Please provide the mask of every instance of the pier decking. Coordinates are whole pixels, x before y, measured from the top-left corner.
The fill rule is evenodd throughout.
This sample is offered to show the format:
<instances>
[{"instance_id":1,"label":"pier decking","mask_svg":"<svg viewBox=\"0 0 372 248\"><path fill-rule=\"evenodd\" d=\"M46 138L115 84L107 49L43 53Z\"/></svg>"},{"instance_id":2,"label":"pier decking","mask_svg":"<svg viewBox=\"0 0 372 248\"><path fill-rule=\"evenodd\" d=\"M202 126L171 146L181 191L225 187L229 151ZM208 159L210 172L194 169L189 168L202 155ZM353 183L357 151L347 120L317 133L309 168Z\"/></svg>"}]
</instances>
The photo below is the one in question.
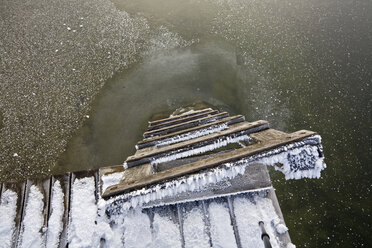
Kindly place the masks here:
<instances>
[{"instance_id":1,"label":"pier decking","mask_svg":"<svg viewBox=\"0 0 372 248\"><path fill-rule=\"evenodd\" d=\"M266 121L246 122L243 116L230 116L225 112L220 113L212 109L203 109L151 122L143 140L138 142L136 153L125 161L126 170L122 165L104 167L98 170L75 172L43 178L37 178L18 183L6 182L0 184L0 243L7 247L191 247L264 247L258 222L263 221L273 247L287 247L291 245L289 235L266 166L284 164L279 169L290 178L299 177L317 177L323 168L321 148L316 133L304 130L289 134L271 129Z\"/></svg>"}]
</instances>

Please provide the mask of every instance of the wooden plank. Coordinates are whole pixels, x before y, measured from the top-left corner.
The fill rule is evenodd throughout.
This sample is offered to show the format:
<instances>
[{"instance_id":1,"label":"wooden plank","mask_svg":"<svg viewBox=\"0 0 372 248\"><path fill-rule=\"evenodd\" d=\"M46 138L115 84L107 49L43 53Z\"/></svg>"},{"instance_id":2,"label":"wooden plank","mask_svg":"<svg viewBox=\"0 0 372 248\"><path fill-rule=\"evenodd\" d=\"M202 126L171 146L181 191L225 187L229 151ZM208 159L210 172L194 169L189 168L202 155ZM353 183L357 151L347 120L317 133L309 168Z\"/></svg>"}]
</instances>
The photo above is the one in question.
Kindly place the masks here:
<instances>
[{"instance_id":1,"label":"wooden plank","mask_svg":"<svg viewBox=\"0 0 372 248\"><path fill-rule=\"evenodd\" d=\"M68 241L68 237L67 235L68 231L69 209L70 198L71 182L71 173L69 173L62 175L58 175L52 176L51 185L52 188L58 180L61 187L63 195L63 205L62 226L62 230L59 237L59 241L58 246L59 248L63 248L67 247ZM50 197L52 201L53 199L53 191L51 191L51 195ZM51 212L50 211L49 214L49 218L51 214Z\"/></svg>"},{"instance_id":2,"label":"wooden plank","mask_svg":"<svg viewBox=\"0 0 372 248\"><path fill-rule=\"evenodd\" d=\"M237 132L251 129L256 127L260 127L264 128L256 131L255 132L261 131L269 128L268 122L260 120L255 122L240 122L230 125L228 129L213 133L202 136L195 138L176 143L166 146L159 146L161 147L154 146L138 150L135 154L127 158L136 157L141 157L146 154L148 154L152 152L164 150L165 151L170 150L174 150L173 147L177 149L200 142L206 141L210 139L216 139L222 136L232 134Z\"/></svg>"},{"instance_id":3,"label":"wooden plank","mask_svg":"<svg viewBox=\"0 0 372 248\"><path fill-rule=\"evenodd\" d=\"M188 128L203 124L220 119L224 118L229 116L227 112L224 112L208 116L200 119L178 124L167 127L161 128L160 129L147 132L146 131L143 135L144 138L152 137L150 136L162 135Z\"/></svg>"},{"instance_id":4,"label":"wooden plank","mask_svg":"<svg viewBox=\"0 0 372 248\"><path fill-rule=\"evenodd\" d=\"M126 162L128 167L133 167L145 163L150 162L151 158L165 153L183 148L187 148L189 150L193 149L197 144L203 144L203 146L214 142L215 139L228 136L239 132L246 131L246 134L263 130L264 129L268 129L268 122L266 121L260 120L252 123L244 122L238 123L230 126L229 129L207 135L168 146L164 147L150 147L146 149L138 150L136 154L127 158Z\"/></svg>"},{"instance_id":5,"label":"wooden plank","mask_svg":"<svg viewBox=\"0 0 372 248\"><path fill-rule=\"evenodd\" d=\"M214 109L209 108L205 108L207 109L196 110L191 113L186 113L188 112L178 115L177 115L170 117L153 121L149 122L149 126L158 125L158 124L166 122L171 121L178 119L183 118L190 116L191 116L204 112L212 111Z\"/></svg>"},{"instance_id":6,"label":"wooden plank","mask_svg":"<svg viewBox=\"0 0 372 248\"><path fill-rule=\"evenodd\" d=\"M101 176L108 175L113 173L122 172L124 171L124 168L122 164L121 165L117 165L105 167L99 168L99 175Z\"/></svg>"},{"instance_id":7,"label":"wooden plank","mask_svg":"<svg viewBox=\"0 0 372 248\"><path fill-rule=\"evenodd\" d=\"M95 198L97 202L99 198L99 179L98 170L86 170L88 171L83 171L73 172L72 175L71 181L71 185L73 185L74 181L77 179L88 177L94 177L95 185Z\"/></svg>"},{"instance_id":8,"label":"wooden plank","mask_svg":"<svg viewBox=\"0 0 372 248\"><path fill-rule=\"evenodd\" d=\"M129 169L126 169L124 172L123 178L121 179L121 183L129 183L134 181L139 180L142 178L153 174L152 171L153 173L152 165L150 164L145 164L141 166L136 166Z\"/></svg>"},{"instance_id":9,"label":"wooden plank","mask_svg":"<svg viewBox=\"0 0 372 248\"><path fill-rule=\"evenodd\" d=\"M228 205L229 213L231 221L231 225L232 223L235 238L238 248L241 248L242 246L242 245L238 229L236 218L234 212L234 206L232 201L231 196L227 196L226 198Z\"/></svg>"},{"instance_id":10,"label":"wooden plank","mask_svg":"<svg viewBox=\"0 0 372 248\"><path fill-rule=\"evenodd\" d=\"M15 227L13 231L12 238L12 243L11 247L17 247L17 242L19 237L21 226L23 215L23 210L25 203L24 204L25 194L26 182L20 182L18 183L4 183L3 185L2 192L5 192L6 190L10 190L16 193L17 195L16 214L14 222L15 222Z\"/></svg>"},{"instance_id":11,"label":"wooden plank","mask_svg":"<svg viewBox=\"0 0 372 248\"><path fill-rule=\"evenodd\" d=\"M25 202L23 210L23 218L29 214L31 213L27 213L27 206L32 199L31 200L32 195L30 195L30 190L32 186L35 186L38 190L43 196L43 209L41 210L43 218L43 222L40 233L42 241L44 245L46 240L46 235L45 231L47 230L48 220L49 207L50 185L51 177L46 178L28 179L26 184L25 197ZM25 230L25 224L22 219L21 231L20 232L22 237L22 234ZM22 244L23 240L19 240L18 243L23 245L24 246L26 244Z\"/></svg>"},{"instance_id":12,"label":"wooden plank","mask_svg":"<svg viewBox=\"0 0 372 248\"><path fill-rule=\"evenodd\" d=\"M260 191L260 190L272 187L272 185L268 171L266 166L258 163L253 163L246 167L245 172L231 179L227 177L216 183L211 183L206 186L200 187L197 191L193 191L191 195L190 192L182 192L172 196L164 196L160 199L156 200L153 200L148 203L145 203L141 206L146 208L161 205L173 204L178 203L200 200L213 199L217 197L225 197L223 196L238 194L244 192Z\"/></svg>"},{"instance_id":13,"label":"wooden plank","mask_svg":"<svg viewBox=\"0 0 372 248\"><path fill-rule=\"evenodd\" d=\"M280 219L282 224L286 225L285 224L285 221L279 204L274 188L271 188L268 192L267 198L271 199L273 205L276 213ZM289 232L288 231L282 234L277 233L277 237L279 238L280 243L285 244L291 243Z\"/></svg>"},{"instance_id":14,"label":"wooden plank","mask_svg":"<svg viewBox=\"0 0 372 248\"><path fill-rule=\"evenodd\" d=\"M210 115L214 115L220 113L216 110L211 110L213 111L209 111L201 113L191 116L189 116L175 120L174 120L159 124L150 126L148 129L148 131L156 130L162 128L174 125L181 123L199 119L203 118Z\"/></svg>"},{"instance_id":15,"label":"wooden plank","mask_svg":"<svg viewBox=\"0 0 372 248\"><path fill-rule=\"evenodd\" d=\"M105 193L103 195L105 198L122 193L128 192L132 190L140 188L166 180L192 173L205 169L217 166L221 164L234 161L266 151L294 142L298 141L310 136L316 135L315 132L305 130L301 130L278 138L261 142L242 148L208 158L192 163L173 168L168 170L162 171L133 182L124 184L125 183L112 186L106 189ZM270 131L265 130L264 132L270 133Z\"/></svg>"},{"instance_id":16,"label":"wooden plank","mask_svg":"<svg viewBox=\"0 0 372 248\"><path fill-rule=\"evenodd\" d=\"M216 246L221 245L221 240L224 243L230 240L231 247L242 248L241 243L236 231L235 219L229 206L228 200L229 196L223 197L214 198L204 201L204 203L206 206L208 219L209 219L211 227L211 233L212 247Z\"/></svg>"},{"instance_id":17,"label":"wooden plank","mask_svg":"<svg viewBox=\"0 0 372 248\"><path fill-rule=\"evenodd\" d=\"M252 133L250 136L256 140L261 141L265 141L273 139L277 139L281 137L285 137L287 134L284 132L273 129L268 129L266 132L262 132Z\"/></svg>"},{"instance_id":18,"label":"wooden plank","mask_svg":"<svg viewBox=\"0 0 372 248\"><path fill-rule=\"evenodd\" d=\"M156 145L156 142L158 142L165 139L171 138L175 136L199 130L210 127L216 125L226 124L227 125L231 125L245 120L244 116L240 115L236 115L238 116L234 116L221 119L216 121L190 128L181 130L179 131L164 135L160 136L154 136L143 140L138 142L136 147L137 149L141 149L152 146Z\"/></svg>"},{"instance_id":19,"label":"wooden plank","mask_svg":"<svg viewBox=\"0 0 372 248\"><path fill-rule=\"evenodd\" d=\"M182 232L181 234L177 206L162 206L148 209L144 209L143 212L149 216L150 222L150 226L152 234L152 247L182 247Z\"/></svg>"},{"instance_id":20,"label":"wooden plank","mask_svg":"<svg viewBox=\"0 0 372 248\"><path fill-rule=\"evenodd\" d=\"M104 185L102 178L108 176L112 175L110 174L120 173L124 172L124 168L123 165L115 165L113 166L103 167L98 170L99 188L99 192L101 196L103 192L102 188Z\"/></svg>"},{"instance_id":21,"label":"wooden plank","mask_svg":"<svg viewBox=\"0 0 372 248\"><path fill-rule=\"evenodd\" d=\"M98 177L98 170L90 170L84 171L73 172L71 176L71 183L69 211L69 220L68 225L69 230L73 230L72 232L68 232L68 237L72 241L67 245L76 247L76 239L73 237L76 235L81 239L88 239L92 238L91 233L83 232L79 229L82 223L86 223L87 227L91 228L95 221L97 213L96 212L94 216L88 212L80 211L81 202L86 201L87 204L86 207L92 207L97 204L99 198ZM93 183L94 188L94 192L90 192L90 183ZM94 197L94 202L92 202L92 197ZM88 195L92 193L94 195ZM90 180L93 179L93 182Z\"/></svg>"},{"instance_id":22,"label":"wooden plank","mask_svg":"<svg viewBox=\"0 0 372 248\"><path fill-rule=\"evenodd\" d=\"M201 201L197 201L193 202L189 202L181 204L182 220L182 225L184 239L185 243L185 247L192 247L196 244L201 247L212 247L211 239L208 231L207 222L204 214L203 205Z\"/></svg>"}]
</instances>

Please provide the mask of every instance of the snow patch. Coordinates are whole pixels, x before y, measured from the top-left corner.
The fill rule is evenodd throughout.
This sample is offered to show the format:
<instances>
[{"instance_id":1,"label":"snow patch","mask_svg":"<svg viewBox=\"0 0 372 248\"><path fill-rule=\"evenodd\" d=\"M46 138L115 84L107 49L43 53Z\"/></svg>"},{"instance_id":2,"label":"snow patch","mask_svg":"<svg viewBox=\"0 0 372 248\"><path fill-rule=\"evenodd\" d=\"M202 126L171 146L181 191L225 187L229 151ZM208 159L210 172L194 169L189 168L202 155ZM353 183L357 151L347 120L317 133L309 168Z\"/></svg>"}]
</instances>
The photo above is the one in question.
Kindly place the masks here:
<instances>
[{"instance_id":1,"label":"snow patch","mask_svg":"<svg viewBox=\"0 0 372 248\"><path fill-rule=\"evenodd\" d=\"M150 220L147 214L142 213L141 209L138 209L131 211L124 217L124 221L123 225L124 229L124 241L125 247L136 247L140 248L151 247L152 241L152 235L150 227Z\"/></svg>"},{"instance_id":2,"label":"snow patch","mask_svg":"<svg viewBox=\"0 0 372 248\"><path fill-rule=\"evenodd\" d=\"M195 207L185 214L184 219L183 226L183 230L185 242L185 246L186 248L191 247L210 247L209 240L208 236L205 231L206 228L204 223L202 211L199 208Z\"/></svg>"},{"instance_id":3,"label":"snow patch","mask_svg":"<svg viewBox=\"0 0 372 248\"><path fill-rule=\"evenodd\" d=\"M177 247L181 248L182 246L181 239L181 235L179 230L179 226L172 221L168 216L161 216L157 213L154 214L153 229L154 236L151 247L157 248L170 247L175 248Z\"/></svg>"},{"instance_id":4,"label":"snow patch","mask_svg":"<svg viewBox=\"0 0 372 248\"><path fill-rule=\"evenodd\" d=\"M247 141L251 138L247 135L240 135L242 136L232 137L227 137L221 138L215 141L214 143L204 146L190 150L185 150L187 151L181 150L183 149L173 151L169 153L164 156L154 159L151 163L153 164L157 164L176 160L182 158L190 157L191 156L200 154L218 149L232 143L237 143L241 141Z\"/></svg>"},{"instance_id":5,"label":"snow patch","mask_svg":"<svg viewBox=\"0 0 372 248\"><path fill-rule=\"evenodd\" d=\"M258 223L261 219L259 216L258 210L255 204L248 199L241 197L235 197L233 203L234 209L234 213L236 220L239 235L241 242L243 248L262 248L264 247L260 237L261 235Z\"/></svg>"},{"instance_id":6,"label":"snow patch","mask_svg":"<svg viewBox=\"0 0 372 248\"><path fill-rule=\"evenodd\" d=\"M12 238L15 227L15 219L17 207L17 201L18 197L16 193L14 191L7 189L2 194L0 204L0 214L1 218L0 231L0 244L5 247L11 247L12 242Z\"/></svg>"},{"instance_id":7,"label":"snow patch","mask_svg":"<svg viewBox=\"0 0 372 248\"><path fill-rule=\"evenodd\" d=\"M215 202L211 202L208 209L211 228L211 233L212 243L214 247L228 247L232 248L237 247L233 229L228 208L222 204Z\"/></svg>"},{"instance_id":8,"label":"snow patch","mask_svg":"<svg viewBox=\"0 0 372 248\"><path fill-rule=\"evenodd\" d=\"M228 126L225 122L224 124L218 125L214 125L210 127L199 130L189 132L178 135L165 139L159 141L154 144L158 147L160 147L173 144L192 139L207 135L213 133L219 132L228 128Z\"/></svg>"},{"instance_id":9,"label":"snow patch","mask_svg":"<svg viewBox=\"0 0 372 248\"><path fill-rule=\"evenodd\" d=\"M107 188L113 185L114 185L118 184L123 177L124 173L125 172L116 172L118 173L114 173L103 175L101 176L102 184L102 191L103 193L106 189Z\"/></svg>"},{"instance_id":10,"label":"snow patch","mask_svg":"<svg viewBox=\"0 0 372 248\"><path fill-rule=\"evenodd\" d=\"M20 237L20 247L25 247L29 248L33 247L37 248L41 247L45 245L43 239L41 231L43 227L43 212L42 214L44 204L43 199L44 197L37 186L33 185L30 188L29 192L25 211L25 215L22 223L22 227Z\"/></svg>"},{"instance_id":11,"label":"snow patch","mask_svg":"<svg viewBox=\"0 0 372 248\"><path fill-rule=\"evenodd\" d=\"M60 235L62 231L63 227L62 216L63 218L64 208L64 195L59 181L58 180L54 183L51 196L51 203L50 210L51 212L50 217L48 222L47 239L47 243L46 247L58 247Z\"/></svg>"},{"instance_id":12,"label":"snow patch","mask_svg":"<svg viewBox=\"0 0 372 248\"><path fill-rule=\"evenodd\" d=\"M71 197L71 205L69 227L68 233L69 247L90 247L98 241L95 240L96 236L97 227L96 223L97 211L97 207L95 197L95 184L94 177L85 177L87 178L75 179L75 180L72 186Z\"/></svg>"},{"instance_id":13,"label":"snow patch","mask_svg":"<svg viewBox=\"0 0 372 248\"><path fill-rule=\"evenodd\" d=\"M277 224L275 227L276 231L280 234L283 234L287 232L288 230L287 226L283 224Z\"/></svg>"}]
</instances>

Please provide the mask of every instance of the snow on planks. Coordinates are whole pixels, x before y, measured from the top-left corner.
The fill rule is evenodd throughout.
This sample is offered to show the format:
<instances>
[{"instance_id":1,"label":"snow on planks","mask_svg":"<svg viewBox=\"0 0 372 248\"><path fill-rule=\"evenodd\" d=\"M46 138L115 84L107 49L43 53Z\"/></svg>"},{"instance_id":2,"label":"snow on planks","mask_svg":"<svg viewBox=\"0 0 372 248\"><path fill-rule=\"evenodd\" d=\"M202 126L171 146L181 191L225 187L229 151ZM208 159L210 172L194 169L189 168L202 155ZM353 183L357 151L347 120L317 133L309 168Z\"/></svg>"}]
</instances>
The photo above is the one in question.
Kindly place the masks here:
<instances>
[{"instance_id":1,"label":"snow on planks","mask_svg":"<svg viewBox=\"0 0 372 248\"><path fill-rule=\"evenodd\" d=\"M150 125L148 128L148 131L156 130L162 128L174 125L179 124L183 122L187 122L203 118L209 116L213 115L218 114L218 111L212 110L210 111L204 112L191 116L186 117L176 120L174 120L158 124L154 125Z\"/></svg>"},{"instance_id":2,"label":"snow on planks","mask_svg":"<svg viewBox=\"0 0 372 248\"><path fill-rule=\"evenodd\" d=\"M170 143L169 140L174 140L173 143L175 143L189 139L193 138L194 136L198 137L202 136L207 130L211 130L209 133L219 132L218 127L221 126L227 126L244 121L246 119L241 114L236 116L228 117L201 125L172 132L168 134L146 138L138 142L136 146L137 149L142 149L148 147L154 146L163 145L163 143Z\"/></svg>"},{"instance_id":3,"label":"snow on planks","mask_svg":"<svg viewBox=\"0 0 372 248\"><path fill-rule=\"evenodd\" d=\"M170 126L164 127L156 130L150 131L148 131L143 134L144 138L148 138L153 136L166 134L187 128L195 127L195 126L208 123L211 122L224 118L228 117L230 115L226 112L221 112L223 113L219 113L207 116L200 119L198 119L182 123L177 124Z\"/></svg>"},{"instance_id":4,"label":"snow on planks","mask_svg":"<svg viewBox=\"0 0 372 248\"><path fill-rule=\"evenodd\" d=\"M68 247L95 246L103 241L109 247L144 247L148 246L155 247L192 247L196 244L207 247L238 247L234 231L232 218L237 218L236 223L244 223L236 217L229 214L230 210L225 197L186 203L144 209L138 208L122 212L118 215L114 215L107 219L103 216L99 217L99 208L96 201L96 173L84 173L69 175L57 176L50 179L50 201L48 226L44 228L45 241L42 241L42 232L30 238L26 233L34 230L25 230L31 226L26 227L18 241L10 239L7 244L20 247ZM29 180L29 186L23 185L23 192L17 190L21 196L25 195L27 187L29 198L33 196L32 203L27 198L24 212L25 216L36 213L33 217L34 226L35 230L45 224L45 218L43 214L42 197L44 190L41 183ZM8 197L8 193L3 193L10 188L17 189L6 184L2 192L1 210L9 210L9 204L16 208L16 203L8 200L10 199L17 201L16 193ZM257 199L258 195L250 193L244 193L237 196L249 202ZM277 220L277 214L271 211L266 217L265 221ZM66 204L68 187L71 187L71 200L70 204ZM70 205L69 223L65 222L66 208ZM269 201L264 204L271 204L267 193L262 193L261 197L267 198ZM106 228L115 221L122 224ZM0 239L5 241L4 232L0 232ZM29 225L23 221L32 221L25 217L22 221L23 225ZM68 229L68 237L62 233ZM258 230L259 225L251 225ZM2 217L7 215L9 211L3 213ZM116 233L121 236L112 235Z\"/></svg>"},{"instance_id":5,"label":"snow on planks","mask_svg":"<svg viewBox=\"0 0 372 248\"><path fill-rule=\"evenodd\" d=\"M145 139L137 143L137 154L127 159L128 169L124 169L122 165L103 168L98 171L75 172L43 179L31 179L24 183L8 183L0 184L0 215L1 219L0 234L0 243L8 247L185 247L263 247L258 221L263 221L273 247L287 247L290 240L265 164L282 163L284 167L278 167L288 178L315 177L320 176L320 171L325 168L320 140L316 133L304 130L289 134L268 128L268 123L264 121L249 123L241 116L228 117L227 113L223 113L210 109L198 110L148 123L150 130L144 134Z\"/></svg>"},{"instance_id":6,"label":"snow on planks","mask_svg":"<svg viewBox=\"0 0 372 248\"><path fill-rule=\"evenodd\" d=\"M122 193L128 192L135 189L139 189L143 187L181 176L217 166L226 163L239 160L243 158L248 157L292 143L310 136L314 136L316 133L309 131L304 130L288 134L276 139L263 140L262 142L234 150L195 162L187 164L153 174L144 177L140 180L134 181L127 183L121 183L107 188L102 197L107 197ZM270 133L270 129L262 132Z\"/></svg>"},{"instance_id":7,"label":"snow on planks","mask_svg":"<svg viewBox=\"0 0 372 248\"><path fill-rule=\"evenodd\" d=\"M196 153L198 148L207 147L208 145L211 146L210 150L217 149L220 143L222 147L230 143L235 143L240 140L248 140L247 135L251 133L267 129L269 124L265 121L257 121L251 123L243 122L235 124L229 127L229 129L207 135L189 140L184 141L173 145L166 146L159 148L155 147L151 147L140 150L135 155L128 157L125 163L128 168L150 162L150 161L154 160L171 155L175 154L178 158L185 157L192 155ZM202 153L205 148L198 153ZM184 156L180 155L185 152Z\"/></svg>"},{"instance_id":8,"label":"snow on planks","mask_svg":"<svg viewBox=\"0 0 372 248\"><path fill-rule=\"evenodd\" d=\"M22 182L20 183L4 183L2 189L1 199L0 206L0 216L2 220L0 226L1 230L0 243L6 247L16 247L18 240L21 225L23 208L24 208L24 198L26 183Z\"/></svg>"},{"instance_id":9,"label":"snow on planks","mask_svg":"<svg viewBox=\"0 0 372 248\"><path fill-rule=\"evenodd\" d=\"M67 247L68 243L72 248L76 243L79 247L81 240L87 237L80 233L85 228L80 228L89 224L94 226L96 211L89 211L88 209L96 206L98 195L98 171L70 173L39 179L30 179L22 183L2 183L0 209L1 222L0 229L0 243L6 247ZM70 197L71 189L76 193L74 197Z\"/></svg>"},{"instance_id":10,"label":"snow on planks","mask_svg":"<svg viewBox=\"0 0 372 248\"><path fill-rule=\"evenodd\" d=\"M18 247L41 247L45 244L46 240L46 232L49 208L50 179L49 177L44 179L32 179L27 180L26 184L25 197L25 201L22 215L23 217L21 225L20 234L18 241Z\"/></svg>"},{"instance_id":11,"label":"snow on planks","mask_svg":"<svg viewBox=\"0 0 372 248\"><path fill-rule=\"evenodd\" d=\"M206 108L206 109L197 110L188 112L178 115L168 117L168 118L156 120L154 121L149 121L149 126L152 126L167 122L169 122L175 120L181 119L187 117L193 116L202 113L214 111L210 108Z\"/></svg>"}]
</instances>

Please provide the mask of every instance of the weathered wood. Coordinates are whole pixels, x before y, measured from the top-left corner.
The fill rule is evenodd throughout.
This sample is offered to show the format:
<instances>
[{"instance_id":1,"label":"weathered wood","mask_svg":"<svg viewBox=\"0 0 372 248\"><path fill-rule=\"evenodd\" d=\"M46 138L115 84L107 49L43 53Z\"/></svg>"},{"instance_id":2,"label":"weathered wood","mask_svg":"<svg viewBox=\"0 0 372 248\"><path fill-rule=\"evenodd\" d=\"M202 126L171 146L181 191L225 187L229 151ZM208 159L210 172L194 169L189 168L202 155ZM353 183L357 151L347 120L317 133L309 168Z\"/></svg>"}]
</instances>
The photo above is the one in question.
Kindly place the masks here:
<instances>
[{"instance_id":1,"label":"weathered wood","mask_svg":"<svg viewBox=\"0 0 372 248\"><path fill-rule=\"evenodd\" d=\"M166 180L195 172L217 166L224 163L231 162L279 147L305 138L317 134L314 132L305 130L301 130L275 139L268 140L229 152L192 163L184 165L160 172L143 178L130 183L120 183L107 188L103 195L106 198L117 194L124 193ZM265 130L264 132L270 133L270 131Z\"/></svg>"},{"instance_id":2,"label":"weathered wood","mask_svg":"<svg viewBox=\"0 0 372 248\"><path fill-rule=\"evenodd\" d=\"M152 137L150 136L162 135L188 128L203 124L220 119L230 116L227 112L223 112L218 114L210 115L209 116L196 120L194 120L166 127L158 129L158 130L149 131L144 133L143 136L145 138Z\"/></svg>"},{"instance_id":3,"label":"weathered wood","mask_svg":"<svg viewBox=\"0 0 372 248\"><path fill-rule=\"evenodd\" d=\"M265 188L271 187L272 185L266 166L257 163L253 163L246 167L244 174L238 175L232 179L226 178L217 183L211 183L207 185L209 186L202 187L192 193L188 192L177 193L177 195L171 196L164 196L158 200L153 200L149 203L145 203L141 206L146 207L150 207L160 205L172 204L198 200L209 199L246 192L256 191ZM230 185L227 187L224 185Z\"/></svg>"},{"instance_id":4,"label":"weathered wood","mask_svg":"<svg viewBox=\"0 0 372 248\"><path fill-rule=\"evenodd\" d=\"M100 168L99 171L99 175L102 176L111 174L121 172L125 171L124 170L124 168L122 164L121 165L117 165L105 167Z\"/></svg>"},{"instance_id":5,"label":"weathered wood","mask_svg":"<svg viewBox=\"0 0 372 248\"><path fill-rule=\"evenodd\" d=\"M102 191L103 183L102 178L111 174L120 173L124 171L124 169L123 165L115 165L113 166L103 167L98 170L99 189L100 196L101 194L102 196L103 190Z\"/></svg>"},{"instance_id":6,"label":"weathered wood","mask_svg":"<svg viewBox=\"0 0 372 248\"><path fill-rule=\"evenodd\" d=\"M267 198L271 199L273 205L276 213L280 219L282 224L286 225L285 224L284 218L281 210L279 204L274 188L271 188L268 192ZM281 243L286 244L290 243L291 241L288 231L283 234L276 233Z\"/></svg>"},{"instance_id":7,"label":"weathered wood","mask_svg":"<svg viewBox=\"0 0 372 248\"><path fill-rule=\"evenodd\" d=\"M142 178L153 174L152 171L153 173L152 165L150 164L145 164L141 166L137 166L124 170L123 178L121 179L121 183L130 183L134 181L139 180Z\"/></svg>"},{"instance_id":8,"label":"weathered wood","mask_svg":"<svg viewBox=\"0 0 372 248\"><path fill-rule=\"evenodd\" d=\"M180 119L174 120L167 122L155 125L150 126L148 127L148 131L156 130L162 128L186 122L203 118L207 116L212 115L218 114L218 112L217 110L213 110L211 111L200 113L196 115L185 117Z\"/></svg>"},{"instance_id":9,"label":"weathered wood","mask_svg":"<svg viewBox=\"0 0 372 248\"><path fill-rule=\"evenodd\" d=\"M190 113L186 113L188 112L179 115L171 116L173 117L168 117L166 118L153 121L149 121L149 126L157 125L165 122L172 121L178 119L187 117L195 115L201 113L210 111L214 111L212 110L214 109L209 108L198 110L197 110Z\"/></svg>"},{"instance_id":10,"label":"weathered wood","mask_svg":"<svg viewBox=\"0 0 372 248\"><path fill-rule=\"evenodd\" d=\"M57 180L60 184L62 190L63 196L63 208L62 225L62 229L61 233L59 237L59 242L58 246L59 248L63 248L67 247L68 239L67 232L68 234L68 227L69 209L70 199L71 179L71 173L67 173L63 175L58 175L52 176L51 181L51 187L50 202L52 201L54 196L53 193L53 188ZM52 211L49 207L48 222Z\"/></svg>"},{"instance_id":11,"label":"weathered wood","mask_svg":"<svg viewBox=\"0 0 372 248\"><path fill-rule=\"evenodd\" d=\"M157 145L156 144L156 142L158 142L162 140L174 137L183 134L199 130L213 126L218 125L226 124L227 125L231 125L237 123L242 122L245 120L244 116L240 115L236 115L238 116L234 116L221 119L216 121L190 128L181 130L179 131L164 135L160 136L154 136L143 140L138 142L136 148L138 149L142 149L148 147Z\"/></svg>"},{"instance_id":12,"label":"weathered wood","mask_svg":"<svg viewBox=\"0 0 372 248\"><path fill-rule=\"evenodd\" d=\"M259 141L266 141L272 139L277 139L281 137L285 137L287 134L284 132L279 131L274 129L269 129L264 132L261 132L253 133L249 136L252 138Z\"/></svg>"},{"instance_id":13,"label":"weathered wood","mask_svg":"<svg viewBox=\"0 0 372 248\"><path fill-rule=\"evenodd\" d=\"M47 230L46 228L48 225L48 220L50 192L50 185L51 179L52 178L48 177L46 178L32 179L28 179L26 184L25 197L25 201L23 211L23 219L26 214L28 213L26 211L27 205L31 199L29 193L30 195L30 190L32 186L35 186L43 196L43 208L42 210L43 226L40 233L44 244L45 244L46 238L46 233L43 231ZM24 224L22 219L21 231L20 232L21 234L24 230ZM18 244L21 244L22 240L19 240Z\"/></svg>"},{"instance_id":14,"label":"weathered wood","mask_svg":"<svg viewBox=\"0 0 372 248\"><path fill-rule=\"evenodd\" d=\"M229 126L228 129L213 133L202 136L195 138L176 143L166 146L162 146L160 147L154 146L142 149L137 151L135 155L128 157L128 159L134 157L141 157L156 151L162 151L173 150L173 147L177 149L190 145L211 139L216 139L221 137L222 136L232 134L237 132L251 129L257 127L261 126L265 126L264 129L269 129L268 122L259 120L260 121L252 122L240 122ZM261 129L255 132L262 131Z\"/></svg>"},{"instance_id":15,"label":"weathered wood","mask_svg":"<svg viewBox=\"0 0 372 248\"><path fill-rule=\"evenodd\" d=\"M199 144L206 145L214 142L214 140L219 138L226 137L230 135L244 131L246 135L247 134L254 132L260 131L268 128L268 122L260 120L252 123L244 122L239 123L229 126L229 129L207 135L168 146L162 147L151 147L144 149L138 150L136 154L127 158L126 162L128 167L137 166L144 163L150 162L151 158L158 156L165 153L183 148L187 150L191 150L192 149Z\"/></svg>"},{"instance_id":16,"label":"weathered wood","mask_svg":"<svg viewBox=\"0 0 372 248\"><path fill-rule=\"evenodd\" d=\"M2 191L5 192L6 190L10 190L16 193L17 195L17 202L16 215L14 220L15 226L12 236L12 243L11 247L17 247L17 242L19 237L23 215L23 210L25 203L25 194L26 182L22 182L18 183L4 183L3 186Z\"/></svg>"}]
</instances>

